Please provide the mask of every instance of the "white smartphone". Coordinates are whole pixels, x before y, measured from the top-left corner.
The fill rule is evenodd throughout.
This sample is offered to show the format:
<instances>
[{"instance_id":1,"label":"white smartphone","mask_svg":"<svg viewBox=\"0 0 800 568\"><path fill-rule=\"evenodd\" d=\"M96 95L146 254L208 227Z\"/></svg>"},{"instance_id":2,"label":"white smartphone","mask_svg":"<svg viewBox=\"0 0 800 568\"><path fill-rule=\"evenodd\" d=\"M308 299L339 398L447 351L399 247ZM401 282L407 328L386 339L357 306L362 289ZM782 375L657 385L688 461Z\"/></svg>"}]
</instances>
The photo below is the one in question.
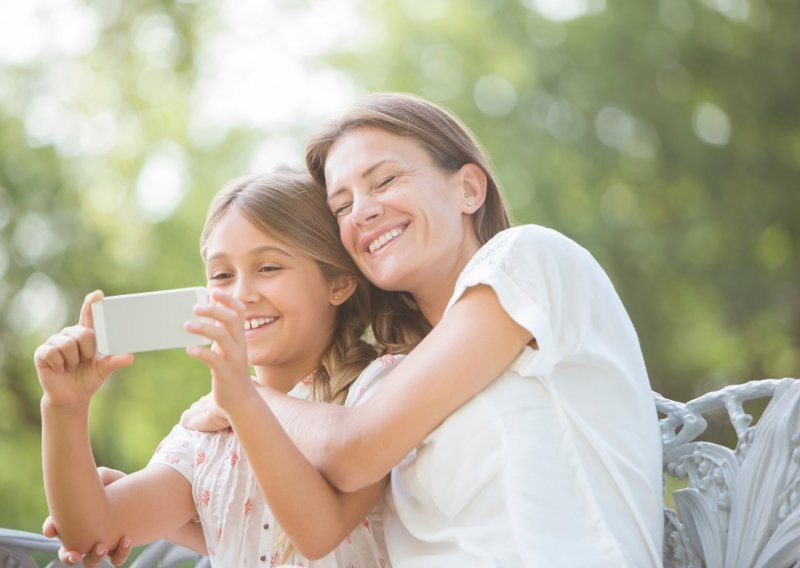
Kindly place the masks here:
<instances>
[{"instance_id":1,"label":"white smartphone","mask_svg":"<svg viewBox=\"0 0 800 568\"><path fill-rule=\"evenodd\" d=\"M193 307L199 303L208 303L208 291L202 287L185 288L106 297L91 305L98 350L103 355L141 352L209 344L210 340L204 337L186 332L182 327L187 320L203 321L193 313Z\"/></svg>"}]
</instances>

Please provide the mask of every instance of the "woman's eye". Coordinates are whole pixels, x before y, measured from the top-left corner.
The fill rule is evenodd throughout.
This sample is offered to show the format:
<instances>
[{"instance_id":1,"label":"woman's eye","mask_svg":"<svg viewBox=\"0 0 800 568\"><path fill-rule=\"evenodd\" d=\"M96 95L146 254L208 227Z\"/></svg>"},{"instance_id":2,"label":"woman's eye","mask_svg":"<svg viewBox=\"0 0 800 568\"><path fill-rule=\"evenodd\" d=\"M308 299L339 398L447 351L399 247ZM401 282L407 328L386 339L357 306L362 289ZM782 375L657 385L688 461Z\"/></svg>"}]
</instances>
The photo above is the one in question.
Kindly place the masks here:
<instances>
[{"instance_id":1,"label":"woman's eye","mask_svg":"<svg viewBox=\"0 0 800 568\"><path fill-rule=\"evenodd\" d=\"M268 273L278 271L282 269L282 267L273 265L265 265L267 266L262 266L258 271Z\"/></svg>"},{"instance_id":2,"label":"woman's eye","mask_svg":"<svg viewBox=\"0 0 800 568\"><path fill-rule=\"evenodd\" d=\"M398 178L400 174L392 174L380 180L376 187L379 189L385 188Z\"/></svg>"},{"instance_id":3,"label":"woman's eye","mask_svg":"<svg viewBox=\"0 0 800 568\"><path fill-rule=\"evenodd\" d=\"M336 217L340 217L349 213L352 207L352 203L347 202L337 207L333 211Z\"/></svg>"},{"instance_id":4,"label":"woman's eye","mask_svg":"<svg viewBox=\"0 0 800 568\"><path fill-rule=\"evenodd\" d=\"M228 279L232 277L232 274L223 272L216 272L208 276L208 280L213 281L218 281Z\"/></svg>"}]
</instances>

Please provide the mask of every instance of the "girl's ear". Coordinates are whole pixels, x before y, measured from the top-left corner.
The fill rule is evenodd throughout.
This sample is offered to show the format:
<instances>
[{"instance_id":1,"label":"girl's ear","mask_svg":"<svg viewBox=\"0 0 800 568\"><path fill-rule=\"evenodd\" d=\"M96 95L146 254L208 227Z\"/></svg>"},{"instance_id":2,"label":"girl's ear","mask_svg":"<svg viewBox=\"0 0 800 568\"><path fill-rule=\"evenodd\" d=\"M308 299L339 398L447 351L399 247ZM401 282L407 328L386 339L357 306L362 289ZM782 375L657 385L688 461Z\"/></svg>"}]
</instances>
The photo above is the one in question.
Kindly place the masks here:
<instances>
[{"instance_id":1,"label":"girl's ear","mask_svg":"<svg viewBox=\"0 0 800 568\"><path fill-rule=\"evenodd\" d=\"M338 306L344 303L355 291L357 287L357 280L355 276L351 275L340 275L335 277L331 280L330 291L330 303L333 305Z\"/></svg>"},{"instance_id":2,"label":"girl's ear","mask_svg":"<svg viewBox=\"0 0 800 568\"><path fill-rule=\"evenodd\" d=\"M483 204L486 197L488 181L485 172L476 163L468 163L463 165L459 171L461 175L462 205L462 212L466 214L474 214Z\"/></svg>"}]
</instances>

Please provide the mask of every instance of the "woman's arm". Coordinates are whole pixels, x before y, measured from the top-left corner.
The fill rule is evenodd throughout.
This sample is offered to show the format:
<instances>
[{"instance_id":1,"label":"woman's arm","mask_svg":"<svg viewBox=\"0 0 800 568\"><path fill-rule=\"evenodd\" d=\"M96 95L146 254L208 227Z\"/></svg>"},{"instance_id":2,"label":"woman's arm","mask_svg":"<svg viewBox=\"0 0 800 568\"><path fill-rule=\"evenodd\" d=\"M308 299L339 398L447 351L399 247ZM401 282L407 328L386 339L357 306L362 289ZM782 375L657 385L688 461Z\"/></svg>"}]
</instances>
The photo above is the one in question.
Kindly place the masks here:
<instances>
[{"instance_id":1,"label":"woman's arm","mask_svg":"<svg viewBox=\"0 0 800 568\"><path fill-rule=\"evenodd\" d=\"M354 408L315 404L291 398L272 390L262 389L270 407L284 428L312 463L322 471L331 483L343 491L356 491L381 479L447 417L498 377L533 339L531 333L515 322L502 307L495 292L489 286L481 285L468 289L419 345L393 369L378 391L369 400Z\"/></svg>"},{"instance_id":2,"label":"woman's arm","mask_svg":"<svg viewBox=\"0 0 800 568\"><path fill-rule=\"evenodd\" d=\"M358 526L382 495L386 482L385 477L355 493L343 494L331 486L326 479L305 457L287 435L257 391L249 376L243 327L245 308L237 299L213 289L211 300L217 303L196 308L198 316L214 319L216 323L188 322L187 330L203 335L214 342L212 348L190 347L186 352L209 366L212 374L212 392L217 403L226 412L235 433L245 451L260 488L277 520L293 544L303 555L313 559L320 558L335 548Z\"/></svg>"}]
</instances>

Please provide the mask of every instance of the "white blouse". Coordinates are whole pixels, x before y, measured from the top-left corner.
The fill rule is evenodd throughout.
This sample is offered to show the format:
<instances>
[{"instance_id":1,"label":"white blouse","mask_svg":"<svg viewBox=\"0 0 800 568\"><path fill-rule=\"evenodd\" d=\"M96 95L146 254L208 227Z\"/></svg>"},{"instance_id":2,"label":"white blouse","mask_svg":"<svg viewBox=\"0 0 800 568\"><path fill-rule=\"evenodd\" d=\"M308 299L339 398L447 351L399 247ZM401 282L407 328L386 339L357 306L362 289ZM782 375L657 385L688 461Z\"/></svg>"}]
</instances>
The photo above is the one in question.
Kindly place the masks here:
<instances>
[{"instance_id":1,"label":"white blouse","mask_svg":"<svg viewBox=\"0 0 800 568\"><path fill-rule=\"evenodd\" d=\"M440 566L577 567L661 566L662 560L662 487L660 434L648 379L636 332L607 275L587 251L554 230L528 225L505 230L481 248L461 274L447 309L470 287L481 284L492 286L507 314L533 334L539 348L525 347L516 360L496 381L450 416L392 471L384 520L389 557L396 568Z\"/></svg>"},{"instance_id":2,"label":"white blouse","mask_svg":"<svg viewBox=\"0 0 800 568\"><path fill-rule=\"evenodd\" d=\"M171 432L160 444L150 462L162 464L172 467L182 474L192 486L192 493L212 564L223 568L242 567L268 568L278 565L276 522L259 488L244 451L231 429L211 433L197 432L176 425ZM389 566L383 535L383 515L384 502L382 498L361 524L335 549L322 559L311 561L296 552L280 564L312 568L365 568ZM367 388L366 384L377 385L395 361L392 357L382 357L369 365L359 377L366 382L359 386L353 385L344 406L355 406L370 397L375 388ZM308 399L310 395L309 384L301 382L288 395Z\"/></svg>"}]
</instances>

